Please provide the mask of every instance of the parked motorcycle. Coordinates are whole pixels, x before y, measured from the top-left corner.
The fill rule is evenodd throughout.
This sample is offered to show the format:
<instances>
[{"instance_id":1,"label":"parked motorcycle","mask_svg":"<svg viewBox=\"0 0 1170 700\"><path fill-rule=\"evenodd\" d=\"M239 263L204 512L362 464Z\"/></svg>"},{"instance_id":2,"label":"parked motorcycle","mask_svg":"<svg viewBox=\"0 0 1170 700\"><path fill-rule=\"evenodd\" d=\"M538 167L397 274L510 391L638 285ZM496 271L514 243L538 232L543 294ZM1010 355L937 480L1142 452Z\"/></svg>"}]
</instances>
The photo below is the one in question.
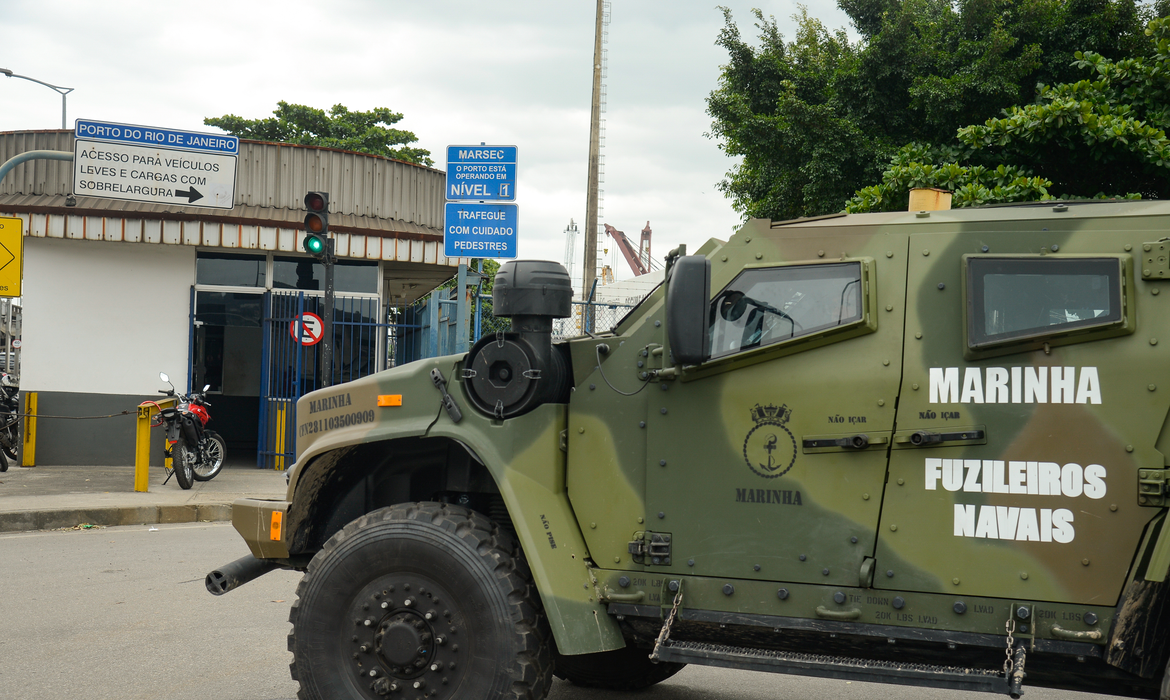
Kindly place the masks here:
<instances>
[{"instance_id":1,"label":"parked motorcycle","mask_svg":"<svg viewBox=\"0 0 1170 700\"><path fill-rule=\"evenodd\" d=\"M173 473L182 489L190 489L195 481L207 481L213 478L221 471L226 455L226 444L222 437L214 431L206 429L206 425L211 418L207 409L211 406L206 400L206 393L210 385L206 385L201 392L185 395L177 392L166 373L160 373L160 379L170 385L170 390L158 390L162 394L179 399L174 407L161 408L154 421L153 426L166 426L165 456L172 458Z\"/></svg>"},{"instance_id":2,"label":"parked motorcycle","mask_svg":"<svg viewBox=\"0 0 1170 700\"><path fill-rule=\"evenodd\" d=\"M0 373L0 472L8 471L9 461L16 462L18 447L20 443L20 425L18 389L18 382L14 377L6 373Z\"/></svg>"}]
</instances>

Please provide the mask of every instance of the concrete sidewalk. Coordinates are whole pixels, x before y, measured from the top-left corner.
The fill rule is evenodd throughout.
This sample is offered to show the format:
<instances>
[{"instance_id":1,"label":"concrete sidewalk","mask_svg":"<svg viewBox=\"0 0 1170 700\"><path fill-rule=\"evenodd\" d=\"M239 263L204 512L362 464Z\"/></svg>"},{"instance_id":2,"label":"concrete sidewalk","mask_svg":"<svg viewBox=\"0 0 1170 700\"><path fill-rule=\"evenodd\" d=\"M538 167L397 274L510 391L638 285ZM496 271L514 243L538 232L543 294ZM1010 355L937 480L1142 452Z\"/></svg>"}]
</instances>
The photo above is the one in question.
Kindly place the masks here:
<instances>
[{"instance_id":1,"label":"concrete sidewalk","mask_svg":"<svg viewBox=\"0 0 1170 700\"><path fill-rule=\"evenodd\" d=\"M0 532L68 528L84 524L104 526L230 520L232 501L244 497L282 499L285 494L285 471L255 469L254 465L233 466L229 464L211 481L195 483L191 490L182 490L173 476L164 487L165 471L160 467L150 468L149 492L134 492L134 466L46 466L30 468L12 467L0 475Z\"/></svg>"}]
</instances>

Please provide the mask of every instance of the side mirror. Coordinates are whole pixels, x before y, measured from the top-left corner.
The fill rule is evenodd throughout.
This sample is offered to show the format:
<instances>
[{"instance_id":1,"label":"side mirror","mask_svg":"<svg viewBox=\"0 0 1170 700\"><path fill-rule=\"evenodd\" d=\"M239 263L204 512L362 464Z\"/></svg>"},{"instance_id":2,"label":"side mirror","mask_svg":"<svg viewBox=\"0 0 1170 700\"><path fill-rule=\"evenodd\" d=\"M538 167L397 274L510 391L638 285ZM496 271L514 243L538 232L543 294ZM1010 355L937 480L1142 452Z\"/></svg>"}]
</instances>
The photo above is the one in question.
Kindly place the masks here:
<instances>
[{"instance_id":1,"label":"side mirror","mask_svg":"<svg viewBox=\"0 0 1170 700\"><path fill-rule=\"evenodd\" d=\"M203 388L203 393L205 393L209 390L210 386L210 384L206 384Z\"/></svg>"},{"instance_id":2,"label":"side mirror","mask_svg":"<svg viewBox=\"0 0 1170 700\"><path fill-rule=\"evenodd\" d=\"M160 378L163 382L170 383L169 376L164 372L160 372L159 377L160 375Z\"/></svg>"},{"instance_id":3,"label":"side mirror","mask_svg":"<svg viewBox=\"0 0 1170 700\"><path fill-rule=\"evenodd\" d=\"M704 255L680 256L672 267L666 292L666 322L671 355L676 364L698 364L708 360L710 353L710 342L708 313L710 294L711 263Z\"/></svg>"}]
</instances>

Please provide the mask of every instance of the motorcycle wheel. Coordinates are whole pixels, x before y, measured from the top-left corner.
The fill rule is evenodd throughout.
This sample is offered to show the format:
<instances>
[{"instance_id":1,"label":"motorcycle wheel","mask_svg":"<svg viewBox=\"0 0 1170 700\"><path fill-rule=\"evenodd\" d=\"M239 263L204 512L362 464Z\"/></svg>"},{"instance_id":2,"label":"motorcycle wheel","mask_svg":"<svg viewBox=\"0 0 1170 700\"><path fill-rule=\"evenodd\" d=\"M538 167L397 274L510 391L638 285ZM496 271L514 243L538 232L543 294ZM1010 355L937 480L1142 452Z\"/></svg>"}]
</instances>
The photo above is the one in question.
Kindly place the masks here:
<instances>
[{"instance_id":1,"label":"motorcycle wheel","mask_svg":"<svg viewBox=\"0 0 1170 700\"><path fill-rule=\"evenodd\" d=\"M9 460L16 461L18 458L17 451L17 447L20 441L19 434L19 420L9 425L3 429L3 439L0 439L0 447Z\"/></svg>"},{"instance_id":2,"label":"motorcycle wheel","mask_svg":"<svg viewBox=\"0 0 1170 700\"><path fill-rule=\"evenodd\" d=\"M185 490L192 487L194 480L193 478L194 472L192 464L193 456L190 452L184 440L180 440L172 447L172 462L174 470L174 474L181 488Z\"/></svg>"},{"instance_id":3,"label":"motorcycle wheel","mask_svg":"<svg viewBox=\"0 0 1170 700\"><path fill-rule=\"evenodd\" d=\"M5 454L0 454L0 473L8 471L8 461L4 455Z\"/></svg>"},{"instance_id":4,"label":"motorcycle wheel","mask_svg":"<svg viewBox=\"0 0 1170 700\"><path fill-rule=\"evenodd\" d=\"M198 481L207 481L215 477L222 469L226 455L226 443L220 435L213 431L206 431L200 445L202 460L193 467L193 478Z\"/></svg>"}]
</instances>

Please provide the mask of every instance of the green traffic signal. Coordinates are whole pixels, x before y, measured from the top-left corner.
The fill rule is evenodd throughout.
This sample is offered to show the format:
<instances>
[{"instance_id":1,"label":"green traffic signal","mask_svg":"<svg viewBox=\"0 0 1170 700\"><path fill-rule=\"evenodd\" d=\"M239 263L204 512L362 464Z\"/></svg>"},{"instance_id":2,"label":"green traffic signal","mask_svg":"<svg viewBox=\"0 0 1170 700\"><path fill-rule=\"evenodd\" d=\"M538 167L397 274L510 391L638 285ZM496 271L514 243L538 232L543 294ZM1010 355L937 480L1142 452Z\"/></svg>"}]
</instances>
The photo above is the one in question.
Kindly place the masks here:
<instances>
[{"instance_id":1,"label":"green traffic signal","mask_svg":"<svg viewBox=\"0 0 1170 700\"><path fill-rule=\"evenodd\" d=\"M324 239L320 236L311 233L304 238L302 245L303 249L308 253L317 256L324 254L326 245Z\"/></svg>"},{"instance_id":2,"label":"green traffic signal","mask_svg":"<svg viewBox=\"0 0 1170 700\"><path fill-rule=\"evenodd\" d=\"M311 191L307 193L304 199L307 214L304 220L304 225L307 235L303 240L302 247L308 253L318 258L327 255L327 249L326 238L328 234L328 208L329 198L328 193Z\"/></svg>"}]
</instances>

